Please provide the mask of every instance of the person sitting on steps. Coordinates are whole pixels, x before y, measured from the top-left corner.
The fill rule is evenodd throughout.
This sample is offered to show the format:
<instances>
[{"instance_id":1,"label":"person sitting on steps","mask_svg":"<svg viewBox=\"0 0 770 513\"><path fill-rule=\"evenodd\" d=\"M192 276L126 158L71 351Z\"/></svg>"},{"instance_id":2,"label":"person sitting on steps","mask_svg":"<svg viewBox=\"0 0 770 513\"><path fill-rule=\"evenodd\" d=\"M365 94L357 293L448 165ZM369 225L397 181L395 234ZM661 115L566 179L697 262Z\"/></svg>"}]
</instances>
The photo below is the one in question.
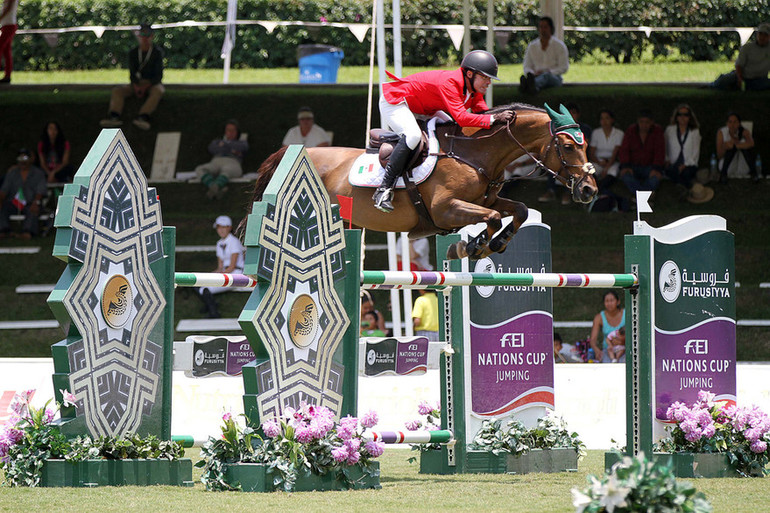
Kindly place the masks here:
<instances>
[{"instance_id":1,"label":"person sitting on steps","mask_svg":"<svg viewBox=\"0 0 770 513\"><path fill-rule=\"evenodd\" d=\"M243 273L245 249L238 238L232 234L232 219L228 216L222 215L217 217L213 226L220 238L216 245L217 267L213 272L218 273L231 273L238 274ZM231 291L229 287L199 287L198 292L200 297L204 304L200 312L207 314L208 318L217 318L221 317L213 295Z\"/></svg>"},{"instance_id":2,"label":"person sitting on steps","mask_svg":"<svg viewBox=\"0 0 770 513\"><path fill-rule=\"evenodd\" d=\"M513 111L505 111L492 115L479 113L488 110L484 97L492 79L497 80L498 63L491 53L480 50L470 51L463 59L458 70L434 70L421 72L402 78L387 73L393 81L382 84L379 106L383 126L399 134L400 138L390 156L382 182L373 195L374 207L386 213L393 212L394 184L404 170L421 139L421 132L414 114L431 116L441 109L450 114L461 127L489 128L493 123L508 123L513 117Z\"/></svg>"}]
</instances>

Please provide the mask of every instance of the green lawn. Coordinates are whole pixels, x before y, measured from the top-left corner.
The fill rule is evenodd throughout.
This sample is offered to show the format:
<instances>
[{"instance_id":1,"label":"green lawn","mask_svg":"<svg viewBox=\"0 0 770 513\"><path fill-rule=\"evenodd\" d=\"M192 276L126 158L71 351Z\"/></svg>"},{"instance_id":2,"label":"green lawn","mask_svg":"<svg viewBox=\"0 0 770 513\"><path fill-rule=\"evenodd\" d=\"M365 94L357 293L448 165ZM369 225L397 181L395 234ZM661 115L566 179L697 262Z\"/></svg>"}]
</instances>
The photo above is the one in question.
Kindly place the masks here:
<instances>
[{"instance_id":1,"label":"green lawn","mask_svg":"<svg viewBox=\"0 0 770 513\"><path fill-rule=\"evenodd\" d=\"M699 83L710 81L731 67L730 63L722 62L664 63L614 64L593 64L573 63L565 77L565 83L623 83L662 82ZM13 84L57 84L66 83L89 84L109 84L127 81L127 71L119 69L85 71L13 72ZM230 71L229 84L242 84L298 83L299 68L280 68L276 69L234 69ZM180 83L189 84L222 84L223 69L169 69L164 72L164 82L170 84ZM349 67L342 65L338 73L338 83L369 83L369 68L358 66ZM520 65L502 65L499 74L502 82L517 83L522 70ZM410 74L426 68L406 67L403 74ZM374 69L374 81L378 81L378 70Z\"/></svg>"},{"instance_id":2,"label":"green lawn","mask_svg":"<svg viewBox=\"0 0 770 513\"><path fill-rule=\"evenodd\" d=\"M45 510L49 512L74 511L122 512L127 510L150 512L160 511L231 512L276 511L300 511L304 513L355 512L486 512L527 512L540 513L573 512L570 490L574 487L584 488L588 474L600 475L603 471L603 451L591 451L580 463L577 473L510 475L468 474L463 475L435 476L418 474L418 464L410 464L406 461L413 453L407 450L388 449L381 459L381 490L341 492L319 492L252 494L233 492L205 492L199 481L200 471L194 468L193 475L197 484L193 488L159 487L110 487L90 489L3 489L0 495L0 511L24 512ZM699 491L703 491L714 506L714 512L752 513L764 510L762 504L770 504L770 487L764 479L700 479L691 480ZM187 451L194 460L198 460L198 449Z\"/></svg>"}]
</instances>

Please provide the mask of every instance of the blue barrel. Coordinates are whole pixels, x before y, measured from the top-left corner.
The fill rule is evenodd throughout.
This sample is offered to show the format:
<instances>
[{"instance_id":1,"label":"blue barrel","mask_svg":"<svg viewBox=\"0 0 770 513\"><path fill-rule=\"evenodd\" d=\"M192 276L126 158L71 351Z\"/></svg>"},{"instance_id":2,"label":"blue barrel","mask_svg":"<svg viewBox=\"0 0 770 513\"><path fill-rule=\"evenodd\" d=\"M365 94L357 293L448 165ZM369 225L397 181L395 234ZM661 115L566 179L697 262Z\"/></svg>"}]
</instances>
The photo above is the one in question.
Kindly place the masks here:
<instances>
[{"instance_id":1,"label":"blue barrel","mask_svg":"<svg viewBox=\"0 0 770 513\"><path fill-rule=\"evenodd\" d=\"M328 45L316 44L311 45L300 45L298 48L298 55L300 75L299 83L336 83L337 79L337 74L341 61L344 57L344 53L342 49Z\"/></svg>"}]
</instances>

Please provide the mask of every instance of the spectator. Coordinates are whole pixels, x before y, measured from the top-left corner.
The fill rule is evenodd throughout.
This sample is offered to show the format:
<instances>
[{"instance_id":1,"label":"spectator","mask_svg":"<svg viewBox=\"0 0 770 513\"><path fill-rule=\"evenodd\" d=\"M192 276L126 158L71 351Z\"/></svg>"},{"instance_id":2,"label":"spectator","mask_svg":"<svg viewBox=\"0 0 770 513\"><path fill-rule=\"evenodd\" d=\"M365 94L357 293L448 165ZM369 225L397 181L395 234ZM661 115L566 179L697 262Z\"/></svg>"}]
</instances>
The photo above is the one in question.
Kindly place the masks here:
<instances>
[{"instance_id":1,"label":"spectator","mask_svg":"<svg viewBox=\"0 0 770 513\"><path fill-rule=\"evenodd\" d=\"M139 46L128 52L128 63L130 84L113 87L108 116L99 123L105 128L119 127L123 125L121 118L125 99L131 96L141 99L147 97L139 111L138 117L133 120L133 124L143 130L150 130L150 115L154 113L165 91L162 81L163 75L163 62L164 54L162 48L153 44L154 32L150 24L142 23L138 35Z\"/></svg>"},{"instance_id":2,"label":"spectator","mask_svg":"<svg viewBox=\"0 0 770 513\"><path fill-rule=\"evenodd\" d=\"M750 130L743 126L739 115L732 111L727 118L726 125L718 130L716 139L717 155L719 159L720 182L726 183L729 177L745 177L748 173L755 181L760 178L756 170L754 141Z\"/></svg>"},{"instance_id":3,"label":"spectator","mask_svg":"<svg viewBox=\"0 0 770 513\"><path fill-rule=\"evenodd\" d=\"M568 49L562 41L553 36L555 30L553 20L546 16L540 18L538 22L538 29L539 37L530 43L526 50L523 65L523 74L520 78L520 92L525 93L536 93L543 89L561 86L563 81L562 76L568 71L569 65Z\"/></svg>"},{"instance_id":4,"label":"spectator","mask_svg":"<svg viewBox=\"0 0 770 513\"><path fill-rule=\"evenodd\" d=\"M428 338L429 341L438 341L439 317L438 300L435 291L424 289L419 289L419 297L415 300L412 312L412 317L415 336L422 336Z\"/></svg>"},{"instance_id":5,"label":"spectator","mask_svg":"<svg viewBox=\"0 0 770 513\"><path fill-rule=\"evenodd\" d=\"M376 328L386 333L385 319L383 315L376 309L372 298L370 293L366 290L362 290L361 294L361 322L363 323L365 316L368 312L375 312L377 315L377 321Z\"/></svg>"},{"instance_id":6,"label":"spectator","mask_svg":"<svg viewBox=\"0 0 770 513\"><path fill-rule=\"evenodd\" d=\"M4 62L4 77L0 80L0 84L7 84L11 82L11 76L13 68L12 45L13 39L17 29L17 11L19 0L3 0L0 12L0 57Z\"/></svg>"},{"instance_id":7,"label":"spectator","mask_svg":"<svg viewBox=\"0 0 770 513\"><path fill-rule=\"evenodd\" d=\"M410 256L410 271L431 271L435 268L430 264L430 245L427 238L420 238L409 240ZM401 261L402 247L402 236L399 237L396 243L397 266L398 270L403 270Z\"/></svg>"},{"instance_id":8,"label":"spectator","mask_svg":"<svg viewBox=\"0 0 770 513\"><path fill-rule=\"evenodd\" d=\"M611 332L619 329L625 327L625 313L623 308L621 308L619 294L614 290L607 290L604 295L604 309L594 317L590 340L590 344L595 356L595 360L598 362L606 363L611 361L611 357L604 347L606 339Z\"/></svg>"},{"instance_id":9,"label":"spectator","mask_svg":"<svg viewBox=\"0 0 770 513\"><path fill-rule=\"evenodd\" d=\"M74 169L70 162L70 144L64 135L58 122L54 121L50 121L44 127L37 147L38 159L40 166L46 174L48 183L67 183L71 182L74 175Z\"/></svg>"},{"instance_id":10,"label":"spectator","mask_svg":"<svg viewBox=\"0 0 770 513\"><path fill-rule=\"evenodd\" d=\"M604 108L600 113L600 127L592 132L588 154L589 160L595 165L595 178L600 191L607 191L616 180L619 170L618 156L623 140L624 135L622 131L614 126L615 118L613 112Z\"/></svg>"},{"instance_id":11,"label":"spectator","mask_svg":"<svg viewBox=\"0 0 770 513\"><path fill-rule=\"evenodd\" d=\"M245 249L238 238L232 234L232 219L228 216L218 216L213 226L220 238L216 246L217 268L212 272L223 273L242 273L244 266L244 257ZM204 305L200 313L207 313L209 318L219 318L220 316L216 302L213 296L231 290L226 287L200 287L198 291Z\"/></svg>"},{"instance_id":12,"label":"spectator","mask_svg":"<svg viewBox=\"0 0 770 513\"><path fill-rule=\"evenodd\" d=\"M625 327L623 327L609 333L606 340L607 352L611 362L616 364L617 362L624 363L625 361L625 354L626 350L625 343L626 338Z\"/></svg>"},{"instance_id":13,"label":"spectator","mask_svg":"<svg viewBox=\"0 0 770 513\"><path fill-rule=\"evenodd\" d=\"M207 188L207 198L212 199L220 199L228 189L227 186L229 179L243 176L242 161L249 148L247 140L240 140L241 133L237 120L231 119L225 123L223 138L212 140L208 147L209 152L213 157L210 162L197 166L195 170L196 175Z\"/></svg>"},{"instance_id":14,"label":"spectator","mask_svg":"<svg viewBox=\"0 0 770 513\"><path fill-rule=\"evenodd\" d=\"M41 203L47 192L45 172L32 164L32 153L26 149L22 149L18 152L17 165L10 168L3 181L0 191L0 239L10 236L10 215L21 214L25 216L22 226L22 231L19 237L28 240L39 233L39 218Z\"/></svg>"},{"instance_id":15,"label":"spectator","mask_svg":"<svg viewBox=\"0 0 770 513\"><path fill-rule=\"evenodd\" d=\"M770 41L770 23L765 22L760 24L756 29L756 41L749 41L740 49L738 58L735 63L735 70L719 76L715 81L710 84L711 88L723 90L741 90L744 83L746 91L770 90L770 80L767 75L770 70L770 52L768 48Z\"/></svg>"},{"instance_id":16,"label":"spectator","mask_svg":"<svg viewBox=\"0 0 770 513\"><path fill-rule=\"evenodd\" d=\"M690 189L695 177L700 155L701 135L699 131L699 124L695 115L689 105L684 103L678 105L674 110L671 117L669 126L667 126L664 133L666 146L666 171L669 178L675 183L683 187L683 195Z\"/></svg>"},{"instance_id":17,"label":"spectator","mask_svg":"<svg viewBox=\"0 0 770 513\"><path fill-rule=\"evenodd\" d=\"M554 354L554 359L556 363L582 363L582 359L577 348L573 344L564 343L559 333L554 332L553 336Z\"/></svg>"},{"instance_id":18,"label":"spectator","mask_svg":"<svg viewBox=\"0 0 770 513\"><path fill-rule=\"evenodd\" d=\"M488 128L495 122L505 123L513 119L513 112L508 110L494 114L480 114L488 109L484 97L492 79L497 80L498 63L493 55L486 51L474 50L465 55L458 70L434 70L421 72L402 78L387 74L395 81L381 84L379 107L383 126L395 131L400 137L390 156L382 182L373 195L374 207L386 213L393 212L393 188L398 177L403 173L414 151L420 143L422 133L414 114L432 116L439 110L445 111L462 127Z\"/></svg>"},{"instance_id":19,"label":"spectator","mask_svg":"<svg viewBox=\"0 0 770 513\"><path fill-rule=\"evenodd\" d=\"M665 162L665 152L664 133L662 127L654 122L650 110L642 109L638 115L637 122L631 125L625 132L618 156L620 163L620 178L632 194L639 190L655 191L659 186Z\"/></svg>"},{"instance_id":20,"label":"spectator","mask_svg":"<svg viewBox=\"0 0 770 513\"><path fill-rule=\"evenodd\" d=\"M307 148L320 147L330 147L331 141L329 134L320 126L314 123L314 114L310 107L300 107L297 115L298 125L288 130L283 140L283 145L302 144Z\"/></svg>"},{"instance_id":21,"label":"spectator","mask_svg":"<svg viewBox=\"0 0 770 513\"><path fill-rule=\"evenodd\" d=\"M362 317L360 332L360 337L385 337L386 335L384 331L378 328L378 321L379 317L376 311L371 310L365 313Z\"/></svg>"},{"instance_id":22,"label":"spectator","mask_svg":"<svg viewBox=\"0 0 770 513\"><path fill-rule=\"evenodd\" d=\"M579 106L573 102L569 102L566 107L575 121L579 126L584 135L584 140L589 141L592 134L592 128L587 124L580 121L580 116L581 114ZM547 188L546 193L537 198L539 202L549 202L555 200L556 196L556 180L554 176L548 173L547 178ZM562 193L561 200L561 205L568 205L571 203L571 199L569 191L565 189Z\"/></svg>"}]
</instances>

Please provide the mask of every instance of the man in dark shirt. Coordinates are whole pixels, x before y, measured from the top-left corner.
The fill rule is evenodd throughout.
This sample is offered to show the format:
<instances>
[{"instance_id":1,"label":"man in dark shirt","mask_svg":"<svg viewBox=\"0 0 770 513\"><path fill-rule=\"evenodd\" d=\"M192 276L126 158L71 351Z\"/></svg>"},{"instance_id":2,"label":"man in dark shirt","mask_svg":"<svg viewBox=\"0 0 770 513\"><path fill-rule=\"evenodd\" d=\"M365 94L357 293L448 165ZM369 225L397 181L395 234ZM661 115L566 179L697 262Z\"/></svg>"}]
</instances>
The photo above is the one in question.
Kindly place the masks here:
<instances>
[{"instance_id":1,"label":"man in dark shirt","mask_svg":"<svg viewBox=\"0 0 770 513\"><path fill-rule=\"evenodd\" d=\"M149 24L143 23L140 27L138 36L139 46L128 52L128 61L131 84L113 87L108 116L99 123L105 128L114 128L122 125L121 115L126 97L134 96L140 99L146 98L133 124L143 130L150 130L150 116L156 109L165 90L161 82L163 75L163 49L153 44L153 30Z\"/></svg>"},{"instance_id":2,"label":"man in dark shirt","mask_svg":"<svg viewBox=\"0 0 770 513\"><path fill-rule=\"evenodd\" d=\"M639 114L636 123L631 125L626 131L619 151L618 158L620 165L620 178L633 195L637 190L654 191L659 186L665 162L665 151L664 132L661 126L654 122L651 112L646 109L642 109Z\"/></svg>"},{"instance_id":3,"label":"man in dark shirt","mask_svg":"<svg viewBox=\"0 0 770 513\"><path fill-rule=\"evenodd\" d=\"M32 153L26 149L21 149L18 154L16 166L11 167L0 188L0 238L4 238L10 235L10 215L21 214L25 216L22 226L21 238L28 239L38 234L39 228L38 217L40 213L41 200L45 197L47 190L45 173L32 163Z\"/></svg>"}]
</instances>

